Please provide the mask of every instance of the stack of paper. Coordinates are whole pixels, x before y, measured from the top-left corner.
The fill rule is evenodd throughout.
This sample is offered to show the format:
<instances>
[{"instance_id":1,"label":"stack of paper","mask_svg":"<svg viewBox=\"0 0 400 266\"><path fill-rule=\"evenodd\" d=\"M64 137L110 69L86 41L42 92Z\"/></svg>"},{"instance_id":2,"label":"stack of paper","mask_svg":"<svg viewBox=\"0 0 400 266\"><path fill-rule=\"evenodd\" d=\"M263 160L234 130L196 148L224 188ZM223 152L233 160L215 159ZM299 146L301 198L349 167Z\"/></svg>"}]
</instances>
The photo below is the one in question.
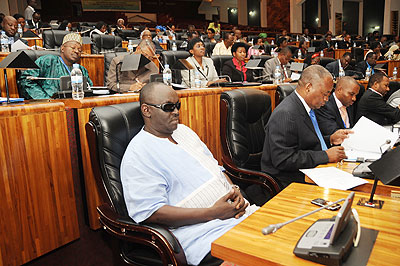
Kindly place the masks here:
<instances>
[{"instance_id":1,"label":"stack of paper","mask_svg":"<svg viewBox=\"0 0 400 266\"><path fill-rule=\"evenodd\" d=\"M347 190L360 185L364 184L368 182L358 177L356 177L351 174L334 167L323 167L325 168L302 169L300 170L312 180L320 187L330 188L343 190Z\"/></svg>"},{"instance_id":2,"label":"stack of paper","mask_svg":"<svg viewBox=\"0 0 400 266\"><path fill-rule=\"evenodd\" d=\"M372 121L365 117L361 117L353 128L354 134L350 134L349 138L345 139L342 145L345 149L345 152L349 160L355 160L359 157L362 157L364 160L369 159L373 159L375 160L380 158L382 153L393 146L398 138L398 134L394 133L378 124Z\"/></svg>"}]
</instances>

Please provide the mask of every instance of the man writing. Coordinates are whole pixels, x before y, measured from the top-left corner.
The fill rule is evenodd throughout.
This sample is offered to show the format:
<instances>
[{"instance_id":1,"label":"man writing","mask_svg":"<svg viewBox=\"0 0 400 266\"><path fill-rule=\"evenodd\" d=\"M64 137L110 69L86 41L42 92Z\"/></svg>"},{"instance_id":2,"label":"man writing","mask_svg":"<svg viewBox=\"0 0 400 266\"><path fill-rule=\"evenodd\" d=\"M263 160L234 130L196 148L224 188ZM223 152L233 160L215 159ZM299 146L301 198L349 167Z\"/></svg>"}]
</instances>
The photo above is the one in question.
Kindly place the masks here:
<instances>
[{"instance_id":1,"label":"man writing","mask_svg":"<svg viewBox=\"0 0 400 266\"><path fill-rule=\"evenodd\" d=\"M351 53L347 52L343 54L341 58L330 63L326 65L326 69L335 77L339 77L340 70L342 69L343 71L348 67L350 62L351 62Z\"/></svg>"},{"instance_id":2,"label":"man writing","mask_svg":"<svg viewBox=\"0 0 400 266\"><path fill-rule=\"evenodd\" d=\"M142 88L140 95L141 110L145 126L131 141L124 155L121 166L121 177L126 205L130 216L135 222L157 223L166 225L172 228L175 236L179 241L184 250L188 264L197 266L205 257L209 257L212 242L241 221L256 209L246 203L239 190L231 182L223 172L207 147L191 129L179 123L179 113L180 103L176 92L170 87L162 83L149 83Z\"/></svg>"},{"instance_id":3,"label":"man writing","mask_svg":"<svg viewBox=\"0 0 400 266\"><path fill-rule=\"evenodd\" d=\"M295 91L283 100L273 112L266 127L264 145L261 163L261 169L275 178L280 182L283 188L293 182L297 182L304 183L304 175L298 169L312 168L329 162L337 162L343 159L347 158L344 151L343 147L337 146L328 148L331 144L336 145L341 144L351 131L341 129L329 136L323 136L319 128L315 115L314 110L323 106L328 99L333 87L333 82L331 74L321 66L317 65L313 65L306 68L302 74Z\"/></svg>"},{"instance_id":4,"label":"man writing","mask_svg":"<svg viewBox=\"0 0 400 266\"><path fill-rule=\"evenodd\" d=\"M331 135L336 131L340 129L344 129L353 127L355 123L355 110L353 105L355 101L360 89L359 85L355 79L351 77L341 77L337 83L335 91L330 95L327 103L323 106L315 111L320 129L323 135Z\"/></svg>"},{"instance_id":5,"label":"man writing","mask_svg":"<svg viewBox=\"0 0 400 266\"><path fill-rule=\"evenodd\" d=\"M52 97L53 94L59 91L59 79L40 79L36 80L26 77L57 78L64 76L70 76L73 64L79 62L81 55L82 43L82 39L80 35L75 33L71 33L64 36L62 45L60 48L60 56L50 54L39 57L35 62L39 67L39 69L33 69L24 71L19 80L19 85L22 89L23 94L26 99L44 99ZM93 84L88 75L88 72L85 67L79 66L82 74L88 78L88 82L91 86Z\"/></svg>"},{"instance_id":6,"label":"man writing","mask_svg":"<svg viewBox=\"0 0 400 266\"><path fill-rule=\"evenodd\" d=\"M155 56L155 47L153 43L147 40L141 40L134 53L137 54L141 54L151 61L150 62L137 70L133 71L121 71L122 63L125 55L123 55L113 58L108 71L107 75L107 79L106 83L108 88L114 91L119 91L123 92L140 90L145 84L149 82L150 75L159 73L159 69L152 61ZM117 70L118 72L118 82L117 79ZM117 84L119 81L119 90Z\"/></svg>"},{"instance_id":7,"label":"man writing","mask_svg":"<svg viewBox=\"0 0 400 266\"><path fill-rule=\"evenodd\" d=\"M281 49L277 57L272 58L266 61L264 66L263 73L263 77L267 80L273 80L274 78L274 73L277 66L279 67L281 74L281 75L283 82L289 82L291 81L290 77L291 77L290 65L289 62L292 56L292 54L291 50L287 47L286 47L282 49Z\"/></svg>"}]
</instances>

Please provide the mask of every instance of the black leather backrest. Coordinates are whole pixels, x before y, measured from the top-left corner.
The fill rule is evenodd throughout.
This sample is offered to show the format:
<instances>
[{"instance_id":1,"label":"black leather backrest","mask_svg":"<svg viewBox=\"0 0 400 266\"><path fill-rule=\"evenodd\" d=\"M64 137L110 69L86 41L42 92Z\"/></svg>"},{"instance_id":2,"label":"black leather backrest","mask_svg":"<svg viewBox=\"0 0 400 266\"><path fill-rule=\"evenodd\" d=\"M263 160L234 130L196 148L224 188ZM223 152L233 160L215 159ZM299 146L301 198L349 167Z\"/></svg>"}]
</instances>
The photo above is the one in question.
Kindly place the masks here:
<instances>
[{"instance_id":1,"label":"black leather backrest","mask_svg":"<svg viewBox=\"0 0 400 266\"><path fill-rule=\"evenodd\" d=\"M122 30L120 31L122 35L120 37L124 39L125 40L127 40L128 37L135 38L136 38L140 37L140 33L138 31L134 30Z\"/></svg>"},{"instance_id":2,"label":"black leather backrest","mask_svg":"<svg viewBox=\"0 0 400 266\"><path fill-rule=\"evenodd\" d=\"M89 121L94 125L96 129L98 156L104 185L115 210L121 215L128 216L123 193L120 175L120 167L123 156L130 141L141 129L144 123L141 115L139 102L131 102L122 104L97 107L93 108L89 116Z\"/></svg>"},{"instance_id":3,"label":"black leather backrest","mask_svg":"<svg viewBox=\"0 0 400 266\"><path fill-rule=\"evenodd\" d=\"M35 61L40 57L44 55L51 54L56 55L60 55L59 51L55 51L39 50L27 50L29 49L23 51L33 60L34 61Z\"/></svg>"},{"instance_id":4,"label":"black leather backrest","mask_svg":"<svg viewBox=\"0 0 400 266\"><path fill-rule=\"evenodd\" d=\"M271 101L270 97L266 92L256 89L235 89L237 90L228 91L221 93L221 100L225 100L228 105L228 111L226 125L227 132L221 132L221 134L227 134L228 144L228 149L231 151L233 160L238 167L255 170L260 170L260 163L265 135L265 128L271 113Z\"/></svg>"},{"instance_id":5,"label":"black leather backrest","mask_svg":"<svg viewBox=\"0 0 400 266\"><path fill-rule=\"evenodd\" d=\"M122 55L125 55L129 53L127 52L109 52L104 54L104 81L108 80L107 79L107 76L110 65L114 57Z\"/></svg>"},{"instance_id":6,"label":"black leather backrest","mask_svg":"<svg viewBox=\"0 0 400 266\"><path fill-rule=\"evenodd\" d=\"M92 38L94 44L92 48L93 48L93 53L108 52L115 51L113 50L117 47L122 47L122 38L118 36L99 34L94 34L93 33Z\"/></svg>"},{"instance_id":7,"label":"black leather backrest","mask_svg":"<svg viewBox=\"0 0 400 266\"><path fill-rule=\"evenodd\" d=\"M314 47L319 48L321 45L321 40L311 40L310 47ZM317 48L316 50L318 50Z\"/></svg>"},{"instance_id":8,"label":"black leather backrest","mask_svg":"<svg viewBox=\"0 0 400 266\"><path fill-rule=\"evenodd\" d=\"M291 50L292 55L297 55L296 52L297 54L298 47L290 45L286 46Z\"/></svg>"},{"instance_id":9,"label":"black leather backrest","mask_svg":"<svg viewBox=\"0 0 400 266\"><path fill-rule=\"evenodd\" d=\"M205 44L206 54L206 56L211 57L213 50L215 47L216 43L207 42L203 43Z\"/></svg>"},{"instance_id":10,"label":"black leather backrest","mask_svg":"<svg viewBox=\"0 0 400 266\"><path fill-rule=\"evenodd\" d=\"M225 62L232 59L234 57L231 55L216 55L211 57L211 60L212 58L216 70L219 76L220 74L221 76L222 68Z\"/></svg>"},{"instance_id":11,"label":"black leather backrest","mask_svg":"<svg viewBox=\"0 0 400 266\"><path fill-rule=\"evenodd\" d=\"M326 67L326 65L336 60L334 58L326 57L321 57L320 60L320 65L324 67Z\"/></svg>"},{"instance_id":12,"label":"black leather backrest","mask_svg":"<svg viewBox=\"0 0 400 266\"><path fill-rule=\"evenodd\" d=\"M284 99L292 93L296 88L297 84L282 84L277 87L277 92L279 95L279 103L283 101L283 99Z\"/></svg>"},{"instance_id":13,"label":"black leather backrest","mask_svg":"<svg viewBox=\"0 0 400 266\"><path fill-rule=\"evenodd\" d=\"M357 63L364 60L364 49L359 47L352 47L351 50L351 55L354 60L355 58L355 63Z\"/></svg>"},{"instance_id":14,"label":"black leather backrest","mask_svg":"<svg viewBox=\"0 0 400 266\"><path fill-rule=\"evenodd\" d=\"M42 35L44 44L44 48L51 49L59 48L62 44L62 43L64 36L68 34L70 32L63 30L44 30Z\"/></svg>"},{"instance_id":15,"label":"black leather backrest","mask_svg":"<svg viewBox=\"0 0 400 266\"><path fill-rule=\"evenodd\" d=\"M163 65L168 64L170 68L172 71L172 82L180 84L182 80L181 75L181 70L174 69L174 66L176 62L180 59L185 59L189 57L190 53L186 51L180 50L176 51L162 51L161 54L161 58Z\"/></svg>"},{"instance_id":16,"label":"black leather backrest","mask_svg":"<svg viewBox=\"0 0 400 266\"><path fill-rule=\"evenodd\" d=\"M176 41L177 40L181 40L181 38L184 33L182 32L175 32Z\"/></svg>"}]
</instances>

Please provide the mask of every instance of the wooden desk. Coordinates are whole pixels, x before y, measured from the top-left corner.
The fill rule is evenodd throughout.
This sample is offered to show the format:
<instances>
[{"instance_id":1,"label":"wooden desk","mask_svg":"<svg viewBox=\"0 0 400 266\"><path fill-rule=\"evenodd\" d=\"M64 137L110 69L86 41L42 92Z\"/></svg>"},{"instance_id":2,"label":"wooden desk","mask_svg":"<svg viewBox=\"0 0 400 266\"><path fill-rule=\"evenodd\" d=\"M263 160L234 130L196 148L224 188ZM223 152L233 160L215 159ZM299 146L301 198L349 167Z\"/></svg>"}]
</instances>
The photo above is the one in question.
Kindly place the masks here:
<instances>
[{"instance_id":1,"label":"wooden desk","mask_svg":"<svg viewBox=\"0 0 400 266\"><path fill-rule=\"evenodd\" d=\"M177 91L181 101L180 122L188 126L196 132L204 143L206 144L217 160L221 163L222 153L220 139L220 94L224 91L228 91L236 88L209 88L207 89L189 89ZM84 98L83 100L61 100L68 108L74 108L77 114L79 131L79 137L80 141L86 194L90 226L93 230L99 228L98 217L96 207L101 203L99 197L95 181L92 170L89 150L86 138L85 126L88 121L90 111L93 107L130 102L138 101L138 93L129 93L118 96ZM266 91L271 97L272 108L275 108L275 99L276 85L264 85L256 88Z\"/></svg>"},{"instance_id":2,"label":"wooden desk","mask_svg":"<svg viewBox=\"0 0 400 266\"><path fill-rule=\"evenodd\" d=\"M394 67L397 67L399 73L400 69L400 60L381 60L383 61L378 61L375 63L380 64L388 63L387 64L388 67L387 74L389 77L393 77L393 71ZM399 78L399 74L398 75Z\"/></svg>"},{"instance_id":3,"label":"wooden desk","mask_svg":"<svg viewBox=\"0 0 400 266\"><path fill-rule=\"evenodd\" d=\"M0 193L2 201L0 205L0 265L21 265L74 240L79 238L79 232L73 178L72 174L65 107L63 103L46 102L6 106L0 106Z\"/></svg>"},{"instance_id":4,"label":"wooden desk","mask_svg":"<svg viewBox=\"0 0 400 266\"><path fill-rule=\"evenodd\" d=\"M43 40L41 38L37 37L33 37L31 38L22 38L24 39L28 42L28 46L32 47L33 46L43 47Z\"/></svg>"},{"instance_id":5,"label":"wooden desk","mask_svg":"<svg viewBox=\"0 0 400 266\"><path fill-rule=\"evenodd\" d=\"M8 69L7 72L8 83L9 89L10 97L19 97L16 80L16 71L13 69ZM0 83L1 97L6 97L6 93L4 75L4 70L0 68ZM0 61L1 61L6 57L7 57L9 53L0 52Z\"/></svg>"},{"instance_id":6,"label":"wooden desk","mask_svg":"<svg viewBox=\"0 0 400 266\"><path fill-rule=\"evenodd\" d=\"M399 200L400 192L400 187L385 185L380 181L378 181L378 184L375 193L377 195L385 196L395 198ZM336 167L339 169L349 173L352 173L354 169L359 163L344 162L343 164L333 163L331 163L320 165L316 168L329 167ZM369 182L368 183L355 187L350 190L355 191L367 193L371 193L374 181L373 179L364 179ZM315 184L308 176L305 176L305 182Z\"/></svg>"},{"instance_id":7,"label":"wooden desk","mask_svg":"<svg viewBox=\"0 0 400 266\"><path fill-rule=\"evenodd\" d=\"M211 252L213 256L243 266L272 265L320 265L297 257L293 253L293 249L304 231L314 222L318 219L331 217L337 213L327 210L323 210L307 217L287 225L272 234L265 236L261 233L261 229L271 224L284 222L308 212L317 208L309 202L315 198L322 198L333 201L347 197L350 192L322 188L304 184L293 183L286 188L252 215L212 243ZM380 230L369 260L369 265L398 265L400 258L400 253L396 251L400 245L400 232L399 228L400 214L400 202L386 197L376 197L385 201L382 210L364 207L356 205L360 197L368 197L367 194L356 192L353 207L358 211L362 227Z\"/></svg>"},{"instance_id":8,"label":"wooden desk","mask_svg":"<svg viewBox=\"0 0 400 266\"><path fill-rule=\"evenodd\" d=\"M337 59L341 58L344 53L349 52L351 53L351 49L334 49L334 58Z\"/></svg>"}]
</instances>

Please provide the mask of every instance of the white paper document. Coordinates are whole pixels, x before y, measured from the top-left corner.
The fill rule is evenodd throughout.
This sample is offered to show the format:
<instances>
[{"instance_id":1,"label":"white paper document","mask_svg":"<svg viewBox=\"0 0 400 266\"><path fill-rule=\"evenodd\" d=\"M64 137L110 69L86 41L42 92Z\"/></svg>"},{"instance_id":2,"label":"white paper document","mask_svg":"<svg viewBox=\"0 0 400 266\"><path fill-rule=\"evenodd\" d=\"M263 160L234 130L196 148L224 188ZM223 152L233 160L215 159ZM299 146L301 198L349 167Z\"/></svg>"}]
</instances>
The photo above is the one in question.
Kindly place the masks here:
<instances>
[{"instance_id":1,"label":"white paper document","mask_svg":"<svg viewBox=\"0 0 400 266\"><path fill-rule=\"evenodd\" d=\"M301 73L292 72L291 77L290 77L292 81L299 80L301 75Z\"/></svg>"},{"instance_id":2,"label":"white paper document","mask_svg":"<svg viewBox=\"0 0 400 266\"><path fill-rule=\"evenodd\" d=\"M11 47L11 52L15 52L19 50L30 49L29 46L28 46L20 40L18 40L12 44Z\"/></svg>"},{"instance_id":3,"label":"white paper document","mask_svg":"<svg viewBox=\"0 0 400 266\"><path fill-rule=\"evenodd\" d=\"M369 182L361 178L356 177L351 174L341 170L335 167L322 167L324 168L301 169L299 170L302 172L315 182L318 186L328 188L338 189L343 190L347 190L360 185L364 184Z\"/></svg>"},{"instance_id":4,"label":"white paper document","mask_svg":"<svg viewBox=\"0 0 400 266\"><path fill-rule=\"evenodd\" d=\"M382 153L393 146L398 138L398 134L394 133L380 125L372 121L365 117L361 117L354 127L352 128L353 134L349 134L349 138L345 139L342 145L345 149L345 152L349 160L356 160L358 156L364 159L379 159Z\"/></svg>"}]
</instances>

